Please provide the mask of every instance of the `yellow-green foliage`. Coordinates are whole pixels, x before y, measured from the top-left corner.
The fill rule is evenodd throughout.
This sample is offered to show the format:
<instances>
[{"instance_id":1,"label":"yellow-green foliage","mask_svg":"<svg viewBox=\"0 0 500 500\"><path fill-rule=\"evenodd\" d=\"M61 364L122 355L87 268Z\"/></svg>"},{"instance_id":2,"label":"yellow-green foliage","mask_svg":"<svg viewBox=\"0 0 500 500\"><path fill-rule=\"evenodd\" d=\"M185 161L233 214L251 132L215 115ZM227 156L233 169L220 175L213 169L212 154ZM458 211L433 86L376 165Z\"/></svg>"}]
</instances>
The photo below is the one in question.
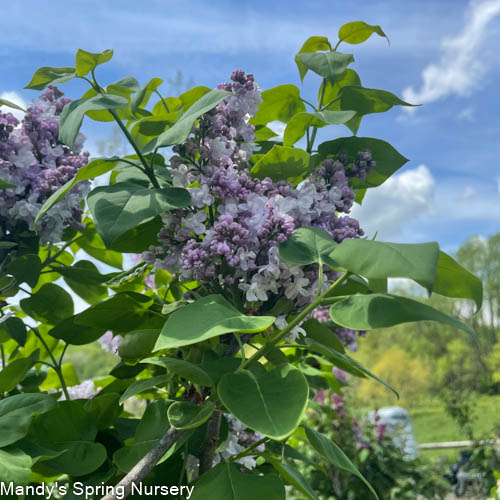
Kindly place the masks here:
<instances>
[{"instance_id":1,"label":"yellow-green foliage","mask_svg":"<svg viewBox=\"0 0 500 500\"><path fill-rule=\"evenodd\" d=\"M418 359L411 359L404 350L396 346L394 346L385 352L375 365L371 367L371 370L380 377L388 382L399 391L401 399L400 403L406 406L412 406L420 403L425 397L430 386L431 380L430 370ZM371 379L364 379L359 387L358 396L363 402L372 406L377 406L396 403L393 394L381 384Z\"/></svg>"}]
</instances>

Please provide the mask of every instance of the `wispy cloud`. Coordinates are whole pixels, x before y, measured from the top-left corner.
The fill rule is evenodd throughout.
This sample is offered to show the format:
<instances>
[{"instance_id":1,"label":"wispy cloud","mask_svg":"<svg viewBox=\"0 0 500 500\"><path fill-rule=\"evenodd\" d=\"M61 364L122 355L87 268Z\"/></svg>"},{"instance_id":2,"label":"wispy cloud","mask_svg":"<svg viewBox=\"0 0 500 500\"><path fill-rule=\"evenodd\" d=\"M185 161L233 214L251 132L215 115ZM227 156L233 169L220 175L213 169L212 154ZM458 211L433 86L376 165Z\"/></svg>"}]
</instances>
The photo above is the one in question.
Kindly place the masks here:
<instances>
[{"instance_id":1,"label":"wispy cloud","mask_svg":"<svg viewBox=\"0 0 500 500\"><path fill-rule=\"evenodd\" d=\"M21 95L14 91L5 91L0 94L0 98L7 100L22 107L22 108L26 109L26 103L24 99L23 99ZM22 111L11 108L4 107L2 111L7 111L11 113L18 119L22 119L24 115Z\"/></svg>"},{"instance_id":2,"label":"wispy cloud","mask_svg":"<svg viewBox=\"0 0 500 500\"><path fill-rule=\"evenodd\" d=\"M403 93L404 99L410 102L423 104L437 100L453 94L462 96L470 94L476 88L488 69L487 65L480 58L480 51L487 33L488 26L500 13L500 0L471 1L466 13L466 23L462 31L456 36L443 39L441 43L442 56L439 62L430 64L422 71L422 85L417 91L412 87L406 88ZM413 110L417 108L406 108Z\"/></svg>"},{"instance_id":3,"label":"wispy cloud","mask_svg":"<svg viewBox=\"0 0 500 500\"><path fill-rule=\"evenodd\" d=\"M352 210L353 216L361 221L363 228L369 237L378 232L378 239L389 240L400 234L404 226L413 220L423 215L433 214L435 181L428 168L423 164L414 169L408 170L392 177L379 187L368 191L361 207L357 205Z\"/></svg>"}]
</instances>

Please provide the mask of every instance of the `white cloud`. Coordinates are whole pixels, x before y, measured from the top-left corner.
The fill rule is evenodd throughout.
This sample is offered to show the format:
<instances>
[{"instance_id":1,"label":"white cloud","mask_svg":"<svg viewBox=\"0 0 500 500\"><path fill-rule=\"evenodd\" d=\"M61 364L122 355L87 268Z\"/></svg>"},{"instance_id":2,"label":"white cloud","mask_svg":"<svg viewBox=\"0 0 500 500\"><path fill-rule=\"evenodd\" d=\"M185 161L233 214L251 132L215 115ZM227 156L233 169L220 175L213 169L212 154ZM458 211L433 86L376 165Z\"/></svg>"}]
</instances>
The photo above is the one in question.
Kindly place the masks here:
<instances>
[{"instance_id":1,"label":"white cloud","mask_svg":"<svg viewBox=\"0 0 500 500\"><path fill-rule=\"evenodd\" d=\"M452 94L463 96L471 93L478 85L487 70L486 64L480 61L479 52L486 34L486 29L496 16L500 15L500 0L484 0L471 2L466 13L466 23L461 33L454 37L443 39L441 45L442 58L438 63L429 64L422 72L422 85L420 89L415 91L413 87L406 88L403 93L403 98L409 102L422 104L440 99ZM405 108L408 110L417 108Z\"/></svg>"},{"instance_id":2,"label":"white cloud","mask_svg":"<svg viewBox=\"0 0 500 500\"><path fill-rule=\"evenodd\" d=\"M21 95L14 91L5 91L0 94L0 98L7 100L22 107L22 108L26 109L26 103ZM22 111L11 108L9 108L2 106L2 111L5 112L5 110L13 114L19 120L23 118L24 114Z\"/></svg>"},{"instance_id":3,"label":"white cloud","mask_svg":"<svg viewBox=\"0 0 500 500\"><path fill-rule=\"evenodd\" d=\"M362 206L356 205L352 211L352 216L360 220L361 225L369 237L378 232L378 240L388 240L399 234L404 226L411 220L423 215L430 215L434 213L434 197L435 181L428 168L424 164L415 168L393 176L380 186L376 188L368 190L364 200Z\"/></svg>"}]
</instances>

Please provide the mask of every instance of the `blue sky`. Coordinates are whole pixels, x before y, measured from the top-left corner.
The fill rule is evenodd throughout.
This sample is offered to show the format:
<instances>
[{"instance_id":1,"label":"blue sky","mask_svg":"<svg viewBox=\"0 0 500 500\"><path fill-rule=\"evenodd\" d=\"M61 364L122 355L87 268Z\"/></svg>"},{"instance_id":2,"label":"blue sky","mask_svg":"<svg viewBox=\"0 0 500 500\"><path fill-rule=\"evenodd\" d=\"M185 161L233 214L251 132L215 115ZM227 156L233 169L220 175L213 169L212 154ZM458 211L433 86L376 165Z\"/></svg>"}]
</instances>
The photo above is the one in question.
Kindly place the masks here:
<instances>
[{"instance_id":1,"label":"blue sky","mask_svg":"<svg viewBox=\"0 0 500 500\"><path fill-rule=\"evenodd\" d=\"M97 73L103 85L130 73L144 83L152 77L173 78L178 69L196 84L212 86L227 79L233 69L240 68L253 73L263 89L285 83L297 84L305 97L312 97L319 82L311 74L302 87L292 58L308 35L324 35L335 41L338 29L343 23L358 20L381 25L392 43L375 36L361 46L341 45L339 50L355 54L354 68L360 75L364 86L385 89L423 106L410 113L397 107L384 114L366 116L357 135L385 139L410 160L397 176L368 194L362 207L354 211L369 236L378 230L380 239L411 242L438 240L446 251L453 251L468 236L476 234L487 236L500 230L500 98L497 84L500 75L500 0L464 1L460 0L352 1L216 1L212 2L152 0L143 3L127 0L118 2L86 0L40 2L36 0L24 0L2 4L2 28L0 97L30 101L36 94L22 89L39 66L72 66L77 48L95 51L114 48L115 57ZM83 128L91 152L96 152L96 142L111 135L111 128L97 127L86 121ZM341 126L321 129L320 141L351 134L346 128ZM63 88L69 97L78 98L85 89L81 83L71 83Z\"/></svg>"}]
</instances>

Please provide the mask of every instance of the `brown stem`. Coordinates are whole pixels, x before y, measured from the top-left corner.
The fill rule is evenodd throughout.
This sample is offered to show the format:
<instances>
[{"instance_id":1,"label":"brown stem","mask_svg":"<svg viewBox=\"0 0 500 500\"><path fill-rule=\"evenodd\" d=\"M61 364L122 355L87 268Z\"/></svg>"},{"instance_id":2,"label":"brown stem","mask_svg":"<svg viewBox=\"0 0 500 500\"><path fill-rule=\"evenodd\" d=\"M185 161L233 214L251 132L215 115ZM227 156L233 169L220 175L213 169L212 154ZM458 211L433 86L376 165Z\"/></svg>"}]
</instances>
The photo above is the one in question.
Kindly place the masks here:
<instances>
[{"instance_id":1,"label":"brown stem","mask_svg":"<svg viewBox=\"0 0 500 500\"><path fill-rule=\"evenodd\" d=\"M200 475L212 468L216 449L219 441L219 435L221 420L221 412L216 412L216 414L212 416L207 425L207 429L204 442L201 448L199 471Z\"/></svg>"},{"instance_id":2,"label":"brown stem","mask_svg":"<svg viewBox=\"0 0 500 500\"><path fill-rule=\"evenodd\" d=\"M130 471L115 487L115 493L104 496L101 500L121 500L129 496L132 489L132 485L140 482L151 472L158 462L177 440L179 439L183 432L170 428L167 432L158 442ZM124 493L120 492L123 486Z\"/></svg>"}]
</instances>

